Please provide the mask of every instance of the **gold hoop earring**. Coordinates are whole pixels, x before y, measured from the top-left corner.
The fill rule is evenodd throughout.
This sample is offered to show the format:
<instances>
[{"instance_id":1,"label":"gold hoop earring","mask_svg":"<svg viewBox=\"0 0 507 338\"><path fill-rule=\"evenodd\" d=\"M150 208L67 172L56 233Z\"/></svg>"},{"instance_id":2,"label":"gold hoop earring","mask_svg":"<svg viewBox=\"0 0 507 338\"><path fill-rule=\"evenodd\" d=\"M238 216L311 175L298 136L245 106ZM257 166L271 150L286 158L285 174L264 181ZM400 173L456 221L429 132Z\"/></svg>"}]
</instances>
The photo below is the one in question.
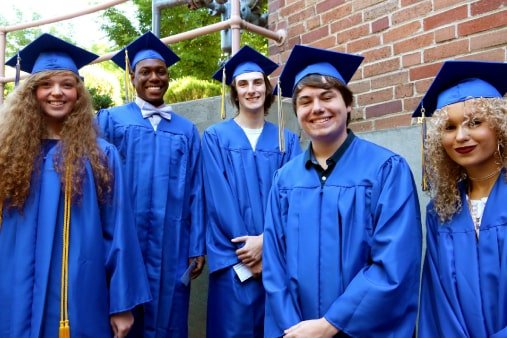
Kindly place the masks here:
<instances>
[{"instance_id":1,"label":"gold hoop earring","mask_svg":"<svg viewBox=\"0 0 507 338\"><path fill-rule=\"evenodd\" d=\"M499 166L503 166L503 158L501 148L503 148L502 141L500 138L498 141L497 139L497 150L495 153L495 158L496 156L495 163L498 164Z\"/></svg>"}]
</instances>

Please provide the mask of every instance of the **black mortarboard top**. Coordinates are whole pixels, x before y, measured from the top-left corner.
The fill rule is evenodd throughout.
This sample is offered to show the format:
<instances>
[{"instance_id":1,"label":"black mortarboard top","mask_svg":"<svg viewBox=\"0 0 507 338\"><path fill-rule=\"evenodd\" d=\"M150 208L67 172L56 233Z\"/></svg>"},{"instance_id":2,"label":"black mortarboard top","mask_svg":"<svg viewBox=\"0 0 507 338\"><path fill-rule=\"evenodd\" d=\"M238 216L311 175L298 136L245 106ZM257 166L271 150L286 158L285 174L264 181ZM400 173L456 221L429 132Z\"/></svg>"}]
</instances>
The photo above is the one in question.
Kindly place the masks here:
<instances>
[{"instance_id":1,"label":"black mortarboard top","mask_svg":"<svg viewBox=\"0 0 507 338\"><path fill-rule=\"evenodd\" d=\"M291 97L296 86L299 81L306 76L312 74L331 76L342 82L345 86L351 79L361 63L364 57L357 55L344 53L300 45L295 45L284 67L280 76L280 87L282 96Z\"/></svg>"},{"instance_id":2,"label":"black mortarboard top","mask_svg":"<svg viewBox=\"0 0 507 338\"><path fill-rule=\"evenodd\" d=\"M126 69L125 54L128 53L128 58L130 61L129 67L133 70L139 61L147 59L158 59L165 62L166 66L168 67L174 64L181 59L166 45L157 37L151 32L149 31L144 34L133 41L127 46L114 55L111 59L114 62L123 69Z\"/></svg>"},{"instance_id":3,"label":"black mortarboard top","mask_svg":"<svg viewBox=\"0 0 507 338\"><path fill-rule=\"evenodd\" d=\"M61 70L68 70L73 72L79 76L78 69L88 64L99 56L47 33L45 33L26 46L16 55L7 61L6 64L15 68L19 54L20 61L19 68L28 73L34 74L42 71Z\"/></svg>"},{"instance_id":4,"label":"black mortarboard top","mask_svg":"<svg viewBox=\"0 0 507 338\"><path fill-rule=\"evenodd\" d=\"M214 73L213 78L219 81L223 81L223 73L225 67L225 77L226 75L225 83L229 86L235 77L241 74L251 72L260 72L266 75L268 75L278 68L278 64L274 62L260 53L248 46L244 46L235 54L218 70Z\"/></svg>"},{"instance_id":5,"label":"black mortarboard top","mask_svg":"<svg viewBox=\"0 0 507 338\"><path fill-rule=\"evenodd\" d=\"M426 117L432 116L434 111L448 105L470 99L483 97L487 98L498 97L503 97L507 89L507 63L478 61L446 61L443 65L421 101L412 116L415 117L422 117L422 109Z\"/></svg>"}]
</instances>

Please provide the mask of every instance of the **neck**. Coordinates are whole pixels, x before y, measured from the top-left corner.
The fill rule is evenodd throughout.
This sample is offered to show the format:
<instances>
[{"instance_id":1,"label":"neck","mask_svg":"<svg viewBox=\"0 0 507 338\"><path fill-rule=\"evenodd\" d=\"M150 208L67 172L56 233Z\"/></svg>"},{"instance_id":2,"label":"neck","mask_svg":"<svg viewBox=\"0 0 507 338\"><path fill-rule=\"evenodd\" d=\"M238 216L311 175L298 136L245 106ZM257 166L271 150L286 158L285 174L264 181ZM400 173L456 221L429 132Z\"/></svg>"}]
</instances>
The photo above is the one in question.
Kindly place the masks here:
<instances>
[{"instance_id":1,"label":"neck","mask_svg":"<svg viewBox=\"0 0 507 338\"><path fill-rule=\"evenodd\" d=\"M160 106L164 105L164 101L163 99L159 100L155 100L149 101L145 99L138 96L136 98L141 102L145 102L150 104L154 107L156 108ZM139 103L138 104L139 106Z\"/></svg>"},{"instance_id":2,"label":"neck","mask_svg":"<svg viewBox=\"0 0 507 338\"><path fill-rule=\"evenodd\" d=\"M51 139L60 139L60 136L62 127L62 123L52 122L54 121L47 120L46 129L46 138Z\"/></svg>"},{"instance_id":3,"label":"neck","mask_svg":"<svg viewBox=\"0 0 507 338\"><path fill-rule=\"evenodd\" d=\"M327 159L331 157L344 143L347 137L348 133L346 131L338 136L334 135L330 135L328 138L311 138L312 149L315 156L318 161L322 166L322 161L325 163Z\"/></svg>"},{"instance_id":4,"label":"neck","mask_svg":"<svg viewBox=\"0 0 507 338\"><path fill-rule=\"evenodd\" d=\"M323 169L327 169L327 159L334 155L334 154L339 148L343 144L343 140L339 143L332 143L316 142L312 139L312 148L313 154L320 165Z\"/></svg>"},{"instance_id":5,"label":"neck","mask_svg":"<svg viewBox=\"0 0 507 338\"><path fill-rule=\"evenodd\" d=\"M479 177L468 176L469 188L469 197L472 199L478 199L489 196L489 195L500 173L501 168L497 168L492 172L486 175Z\"/></svg>"},{"instance_id":6,"label":"neck","mask_svg":"<svg viewBox=\"0 0 507 338\"><path fill-rule=\"evenodd\" d=\"M244 112L240 111L240 112L234 119L240 126L248 128L255 129L262 128L265 122L264 119L264 114L262 113L258 113Z\"/></svg>"}]
</instances>

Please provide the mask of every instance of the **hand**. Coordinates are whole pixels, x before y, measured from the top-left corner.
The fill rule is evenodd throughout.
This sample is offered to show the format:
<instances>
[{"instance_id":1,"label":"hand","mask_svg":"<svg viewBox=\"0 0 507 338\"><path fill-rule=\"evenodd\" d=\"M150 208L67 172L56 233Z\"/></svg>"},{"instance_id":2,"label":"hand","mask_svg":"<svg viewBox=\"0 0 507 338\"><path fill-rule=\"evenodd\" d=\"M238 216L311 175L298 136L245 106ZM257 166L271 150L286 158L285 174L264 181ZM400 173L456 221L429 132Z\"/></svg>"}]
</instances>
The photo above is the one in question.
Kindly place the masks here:
<instances>
[{"instance_id":1,"label":"hand","mask_svg":"<svg viewBox=\"0 0 507 338\"><path fill-rule=\"evenodd\" d=\"M232 239L231 242L235 243L239 243L244 242L244 245L240 249L236 250L236 254L239 260L246 265L252 269L258 264L262 259L263 234L256 236L243 236L237 237Z\"/></svg>"},{"instance_id":2,"label":"hand","mask_svg":"<svg viewBox=\"0 0 507 338\"><path fill-rule=\"evenodd\" d=\"M201 274L204 267L205 261L205 257L203 256L197 256L199 257L194 257L189 259L188 263L191 264L194 259L196 262L196 264L194 268L191 272L191 279L195 279L196 278Z\"/></svg>"},{"instance_id":3,"label":"hand","mask_svg":"<svg viewBox=\"0 0 507 338\"><path fill-rule=\"evenodd\" d=\"M117 313L110 316L110 323L114 334L114 338L122 338L126 337L132 326L134 322L134 317L131 311Z\"/></svg>"},{"instance_id":4,"label":"hand","mask_svg":"<svg viewBox=\"0 0 507 338\"><path fill-rule=\"evenodd\" d=\"M262 260L252 266L250 269L252 273L254 278L258 279L261 278L262 270Z\"/></svg>"},{"instance_id":5,"label":"hand","mask_svg":"<svg viewBox=\"0 0 507 338\"><path fill-rule=\"evenodd\" d=\"M284 331L284 335L283 338L331 338L340 331L332 325L324 318L319 319L302 321L295 325Z\"/></svg>"}]
</instances>

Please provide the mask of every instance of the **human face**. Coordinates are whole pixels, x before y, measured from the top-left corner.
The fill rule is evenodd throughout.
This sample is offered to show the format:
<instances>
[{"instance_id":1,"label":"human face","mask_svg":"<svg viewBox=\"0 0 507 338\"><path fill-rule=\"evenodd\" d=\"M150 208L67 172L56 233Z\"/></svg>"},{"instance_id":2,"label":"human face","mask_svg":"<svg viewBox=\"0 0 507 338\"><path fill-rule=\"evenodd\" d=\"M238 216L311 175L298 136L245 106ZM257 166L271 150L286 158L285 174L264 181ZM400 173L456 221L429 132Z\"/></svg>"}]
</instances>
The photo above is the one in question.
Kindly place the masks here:
<instances>
[{"instance_id":1,"label":"human face","mask_svg":"<svg viewBox=\"0 0 507 338\"><path fill-rule=\"evenodd\" d=\"M259 72L251 72L245 73L239 75L234 79L237 92L237 96L238 100L240 113L245 112L261 113L264 114L264 104L266 96L266 86L263 73Z\"/></svg>"},{"instance_id":2,"label":"human face","mask_svg":"<svg viewBox=\"0 0 507 338\"><path fill-rule=\"evenodd\" d=\"M136 65L134 72L131 76L131 79L136 91L138 97L156 106L161 106L164 102L163 97L168 88L169 77L166 65L164 61L157 59L147 59L139 61Z\"/></svg>"},{"instance_id":3,"label":"human face","mask_svg":"<svg viewBox=\"0 0 507 338\"><path fill-rule=\"evenodd\" d=\"M442 144L446 152L451 159L466 170L471 176L480 177L496 169L498 166L495 159L495 153L497 149L497 138L494 129L486 122L484 118L473 114L473 99L465 102L460 102L446 106L447 116L448 118L444 125L442 137Z\"/></svg>"},{"instance_id":4,"label":"human face","mask_svg":"<svg viewBox=\"0 0 507 338\"><path fill-rule=\"evenodd\" d=\"M51 75L44 79L37 85L36 92L36 98L40 105L49 123L61 124L70 113L74 107L78 97L77 87L78 81L75 75L71 73L63 73Z\"/></svg>"},{"instance_id":5,"label":"human face","mask_svg":"<svg viewBox=\"0 0 507 338\"><path fill-rule=\"evenodd\" d=\"M335 88L326 89L306 86L301 89L297 95L296 100L296 112L299 124L314 143L322 143L325 145L341 145L345 140L347 136L346 126L348 113L351 111L351 107L346 105L342 96L339 90Z\"/></svg>"}]
</instances>

